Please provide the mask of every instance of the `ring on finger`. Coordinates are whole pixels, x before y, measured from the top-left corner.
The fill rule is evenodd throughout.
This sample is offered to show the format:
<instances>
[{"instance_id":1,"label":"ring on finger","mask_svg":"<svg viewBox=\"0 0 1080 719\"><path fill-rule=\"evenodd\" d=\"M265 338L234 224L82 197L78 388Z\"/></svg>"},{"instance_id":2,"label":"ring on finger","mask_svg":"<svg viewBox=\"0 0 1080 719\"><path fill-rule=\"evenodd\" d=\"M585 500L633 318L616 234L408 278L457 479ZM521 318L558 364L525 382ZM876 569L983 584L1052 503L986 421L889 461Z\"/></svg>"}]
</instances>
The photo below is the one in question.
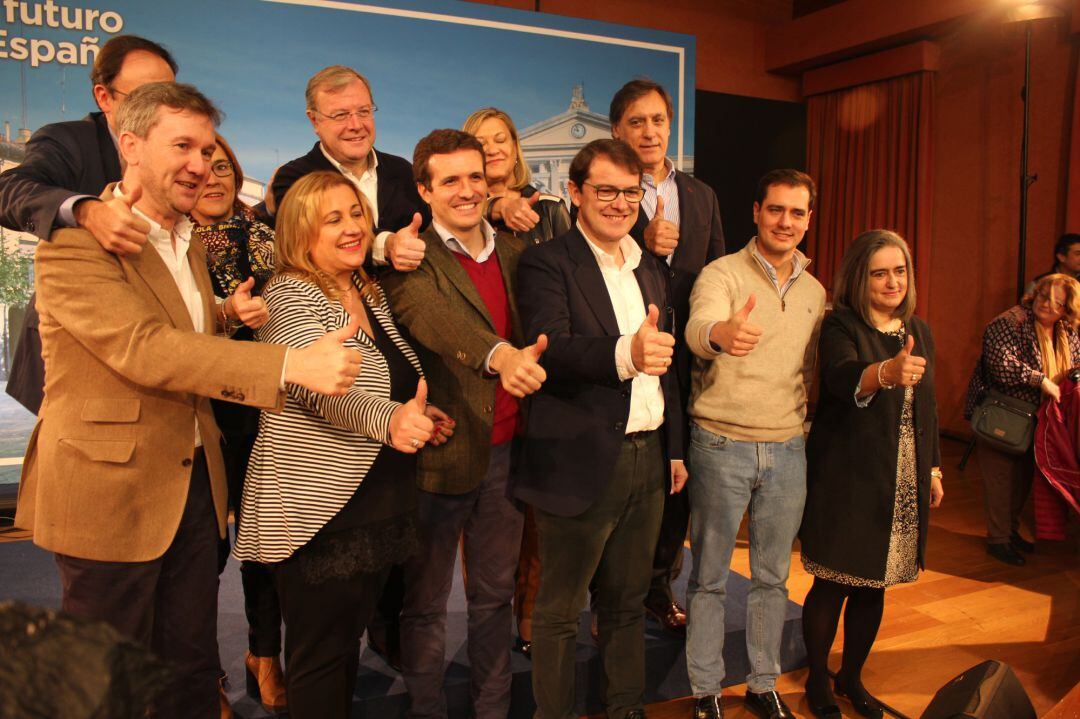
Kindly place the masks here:
<instances>
[{"instance_id":1,"label":"ring on finger","mask_svg":"<svg viewBox=\"0 0 1080 719\"><path fill-rule=\"evenodd\" d=\"M410 445L414 448L419 449L422 445L422 443L417 439L414 438L410 440Z\"/></svg>"},{"instance_id":2,"label":"ring on finger","mask_svg":"<svg viewBox=\"0 0 1080 719\"><path fill-rule=\"evenodd\" d=\"M911 377L911 381L914 382L918 382L919 378L917 374L913 373L912 373Z\"/></svg>"}]
</instances>

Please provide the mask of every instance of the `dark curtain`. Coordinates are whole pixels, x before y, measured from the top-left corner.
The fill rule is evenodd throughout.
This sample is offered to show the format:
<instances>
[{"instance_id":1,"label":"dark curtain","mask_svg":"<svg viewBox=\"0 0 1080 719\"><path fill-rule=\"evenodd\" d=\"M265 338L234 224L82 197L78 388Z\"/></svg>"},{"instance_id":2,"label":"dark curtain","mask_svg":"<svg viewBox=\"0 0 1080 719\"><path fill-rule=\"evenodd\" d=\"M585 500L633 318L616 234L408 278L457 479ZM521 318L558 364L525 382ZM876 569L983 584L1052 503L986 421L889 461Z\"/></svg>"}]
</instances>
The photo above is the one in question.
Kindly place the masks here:
<instances>
[{"instance_id":1,"label":"dark curtain","mask_svg":"<svg viewBox=\"0 0 1080 719\"><path fill-rule=\"evenodd\" d=\"M830 291L844 251L857 234L869 229L884 228L896 231L908 241L915 263L916 291L921 316L927 316L931 244L932 164L931 144L934 73L921 72L810 97L807 103L807 169L818 184L818 199L808 238L808 255L813 259L812 272Z\"/></svg>"}]
</instances>

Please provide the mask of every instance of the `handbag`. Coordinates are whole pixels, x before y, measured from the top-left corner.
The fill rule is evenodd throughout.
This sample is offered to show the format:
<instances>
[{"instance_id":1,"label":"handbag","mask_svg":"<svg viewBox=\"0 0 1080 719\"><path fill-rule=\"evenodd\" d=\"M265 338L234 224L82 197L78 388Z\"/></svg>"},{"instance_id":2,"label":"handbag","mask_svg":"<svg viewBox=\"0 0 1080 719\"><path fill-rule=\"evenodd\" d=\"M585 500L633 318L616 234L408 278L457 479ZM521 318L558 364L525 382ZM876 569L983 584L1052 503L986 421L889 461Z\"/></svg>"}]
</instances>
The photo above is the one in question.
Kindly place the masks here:
<instances>
[{"instance_id":1,"label":"handbag","mask_svg":"<svg viewBox=\"0 0 1080 719\"><path fill-rule=\"evenodd\" d=\"M989 389L974 409L971 420L973 432L982 440L997 450L1010 454L1025 454L1031 446L1034 434L1038 406L1029 402L1012 397L993 389Z\"/></svg>"}]
</instances>

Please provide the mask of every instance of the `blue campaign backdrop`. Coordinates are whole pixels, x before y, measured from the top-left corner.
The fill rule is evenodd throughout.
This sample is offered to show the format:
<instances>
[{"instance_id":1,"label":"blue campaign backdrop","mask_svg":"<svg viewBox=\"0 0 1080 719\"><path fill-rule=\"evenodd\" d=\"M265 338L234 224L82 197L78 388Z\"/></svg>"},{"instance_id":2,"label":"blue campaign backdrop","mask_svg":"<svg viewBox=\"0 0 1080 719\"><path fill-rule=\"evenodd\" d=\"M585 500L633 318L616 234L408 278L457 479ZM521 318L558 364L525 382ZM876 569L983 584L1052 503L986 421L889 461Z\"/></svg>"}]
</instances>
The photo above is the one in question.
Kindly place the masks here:
<instances>
[{"instance_id":1,"label":"blue campaign backdrop","mask_svg":"<svg viewBox=\"0 0 1080 719\"><path fill-rule=\"evenodd\" d=\"M354 3L326 0L185 0L181 2L114 0L106 7L65 0L4 0L0 16L0 119L30 131L46 123L81 117L94 108L88 77L92 47L121 32L142 35L167 45L180 64L179 80L195 84L220 105L227 116L221 129L239 155L248 177L265 182L276 166L308 151L316 138L303 111L306 80L324 65L346 64L366 75L372 84L377 113L377 147L410 158L415 141L435 127L458 127L474 108L495 104L510 113L520 129L567 111L573 87L582 85L593 112L605 115L613 92L633 76L645 75L665 85L676 99L669 154L693 155L695 41L693 36L447 0Z\"/></svg>"}]
</instances>

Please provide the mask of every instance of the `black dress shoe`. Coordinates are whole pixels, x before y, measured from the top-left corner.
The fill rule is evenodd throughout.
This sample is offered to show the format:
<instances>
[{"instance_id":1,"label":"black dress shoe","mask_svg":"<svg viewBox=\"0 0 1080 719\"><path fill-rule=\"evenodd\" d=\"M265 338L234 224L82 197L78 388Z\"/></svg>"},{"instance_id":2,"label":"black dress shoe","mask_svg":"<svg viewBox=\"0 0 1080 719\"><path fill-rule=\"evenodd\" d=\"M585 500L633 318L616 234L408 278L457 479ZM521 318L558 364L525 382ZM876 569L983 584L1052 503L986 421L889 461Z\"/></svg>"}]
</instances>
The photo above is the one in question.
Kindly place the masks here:
<instances>
[{"instance_id":1,"label":"black dress shoe","mask_svg":"<svg viewBox=\"0 0 1080 719\"><path fill-rule=\"evenodd\" d=\"M724 714L720 695L710 695L698 698L697 697L693 715L693 719L723 719Z\"/></svg>"},{"instance_id":2,"label":"black dress shoe","mask_svg":"<svg viewBox=\"0 0 1080 719\"><path fill-rule=\"evenodd\" d=\"M860 681L858 688L847 688L838 678L834 685L836 694L848 699L857 713L869 719L883 719L884 713L878 702L871 697L862 686Z\"/></svg>"},{"instance_id":3,"label":"black dress shoe","mask_svg":"<svg viewBox=\"0 0 1080 719\"><path fill-rule=\"evenodd\" d=\"M826 695L825 697L815 697L808 680L807 684L806 699L808 708L811 714L818 719L842 719L842 713L836 703L833 695L826 682L823 686L823 691Z\"/></svg>"},{"instance_id":4,"label":"black dress shoe","mask_svg":"<svg viewBox=\"0 0 1080 719\"><path fill-rule=\"evenodd\" d=\"M625 719L647 719L647 716L643 708L630 710L625 716Z\"/></svg>"},{"instance_id":5,"label":"black dress shoe","mask_svg":"<svg viewBox=\"0 0 1080 719\"><path fill-rule=\"evenodd\" d=\"M666 630L674 634L685 637L686 633L686 610L674 601L661 604L646 604L645 609L647 614L653 618Z\"/></svg>"},{"instance_id":6,"label":"black dress shoe","mask_svg":"<svg viewBox=\"0 0 1080 719\"><path fill-rule=\"evenodd\" d=\"M531 641L525 640L518 636L515 641L514 649L526 657L531 659L531 647L532 645Z\"/></svg>"},{"instance_id":7,"label":"black dress shoe","mask_svg":"<svg viewBox=\"0 0 1080 719\"><path fill-rule=\"evenodd\" d=\"M1035 552L1035 544L1032 542L1025 539L1017 532L1013 532L1010 539L1010 543L1013 548L1029 554Z\"/></svg>"},{"instance_id":8,"label":"black dress shoe","mask_svg":"<svg viewBox=\"0 0 1080 719\"><path fill-rule=\"evenodd\" d=\"M746 691L744 705L756 714L765 719L794 719L794 716L777 691L773 690L768 692L757 693Z\"/></svg>"},{"instance_id":9,"label":"black dress shoe","mask_svg":"<svg viewBox=\"0 0 1080 719\"><path fill-rule=\"evenodd\" d=\"M1007 564L1018 566L1025 566L1026 560L1010 543L1002 543L1000 544L987 544L987 552L996 559Z\"/></svg>"}]
</instances>

